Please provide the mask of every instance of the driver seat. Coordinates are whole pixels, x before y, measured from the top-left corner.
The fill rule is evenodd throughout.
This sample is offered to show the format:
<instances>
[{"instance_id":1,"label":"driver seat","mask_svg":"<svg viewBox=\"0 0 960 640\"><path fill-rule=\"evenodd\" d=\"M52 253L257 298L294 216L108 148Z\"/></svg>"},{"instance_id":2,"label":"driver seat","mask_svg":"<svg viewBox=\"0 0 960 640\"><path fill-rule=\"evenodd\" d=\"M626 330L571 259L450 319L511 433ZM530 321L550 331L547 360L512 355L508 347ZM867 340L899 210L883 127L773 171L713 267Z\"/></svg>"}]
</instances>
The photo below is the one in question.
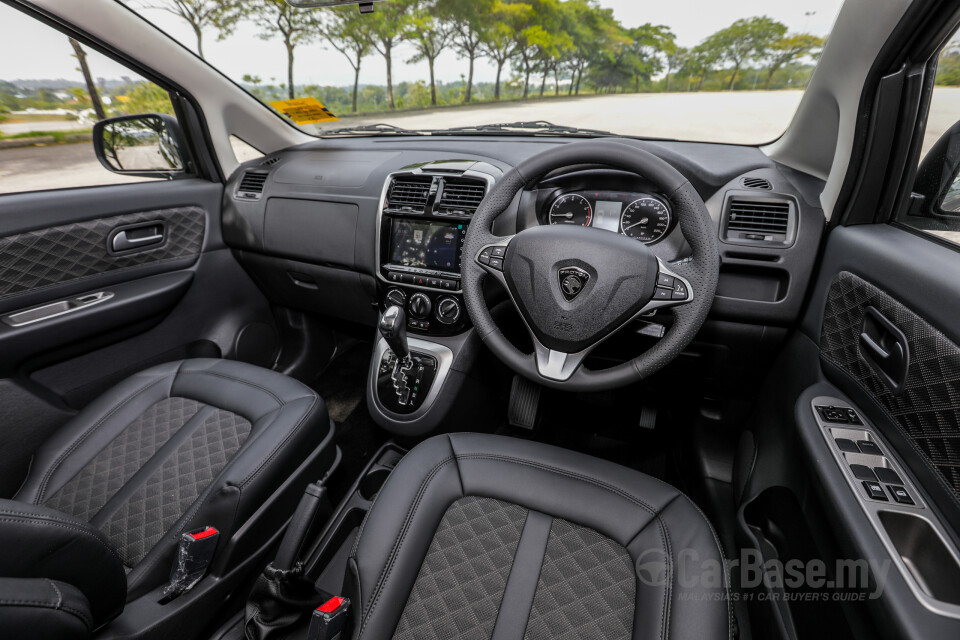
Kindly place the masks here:
<instances>
[{"instance_id":1,"label":"driver seat","mask_svg":"<svg viewBox=\"0 0 960 640\"><path fill-rule=\"evenodd\" d=\"M355 639L448 640L460 639L591 640L670 638L709 640L731 637L733 627L721 549L709 522L689 498L663 482L627 468L570 451L528 441L481 434L458 434L433 437L406 454L385 483L361 528L348 565Z\"/></svg>"}]
</instances>

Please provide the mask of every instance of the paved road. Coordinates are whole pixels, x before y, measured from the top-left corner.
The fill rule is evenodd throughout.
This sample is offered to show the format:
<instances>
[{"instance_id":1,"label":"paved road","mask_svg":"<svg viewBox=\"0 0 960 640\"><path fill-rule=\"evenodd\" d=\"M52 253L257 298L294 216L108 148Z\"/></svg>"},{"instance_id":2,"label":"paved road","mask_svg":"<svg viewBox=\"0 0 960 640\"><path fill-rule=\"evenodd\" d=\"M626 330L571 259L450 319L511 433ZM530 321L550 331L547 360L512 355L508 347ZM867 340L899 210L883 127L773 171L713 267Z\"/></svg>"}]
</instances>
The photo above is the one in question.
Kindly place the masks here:
<instances>
[{"instance_id":1,"label":"paved road","mask_svg":"<svg viewBox=\"0 0 960 640\"><path fill-rule=\"evenodd\" d=\"M0 133L7 135L13 135L37 131L71 131L87 129L91 129L91 124L88 122L58 120L54 121L45 121L23 122L19 123L13 122L8 122L0 123Z\"/></svg>"},{"instance_id":2,"label":"paved road","mask_svg":"<svg viewBox=\"0 0 960 640\"><path fill-rule=\"evenodd\" d=\"M763 92L633 94L473 106L366 118L346 119L334 125L360 124L385 120L404 128L441 128L474 124L528 120L545 120L560 124L612 130L622 134L726 142L766 142L778 136L788 125L802 94L798 91ZM134 181L105 171L94 158L90 144L82 144L0 150L0 193L45 188L61 188L78 185L119 183ZM960 88L938 88L929 121L924 151L950 126L960 118Z\"/></svg>"}]
</instances>

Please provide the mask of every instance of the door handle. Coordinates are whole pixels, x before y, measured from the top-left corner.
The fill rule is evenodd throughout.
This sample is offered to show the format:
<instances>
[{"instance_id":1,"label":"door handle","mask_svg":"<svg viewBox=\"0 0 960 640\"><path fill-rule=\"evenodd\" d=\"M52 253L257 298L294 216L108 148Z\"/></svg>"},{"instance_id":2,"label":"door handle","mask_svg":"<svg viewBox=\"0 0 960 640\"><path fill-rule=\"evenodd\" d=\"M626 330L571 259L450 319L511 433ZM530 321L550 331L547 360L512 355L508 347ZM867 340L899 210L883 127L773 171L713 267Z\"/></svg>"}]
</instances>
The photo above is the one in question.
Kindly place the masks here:
<instances>
[{"instance_id":1,"label":"door handle","mask_svg":"<svg viewBox=\"0 0 960 640\"><path fill-rule=\"evenodd\" d=\"M113 252L122 252L161 244L165 239L164 227L163 223L151 223L149 224L123 228L114 232L111 237L110 247Z\"/></svg>"},{"instance_id":2,"label":"door handle","mask_svg":"<svg viewBox=\"0 0 960 640\"><path fill-rule=\"evenodd\" d=\"M870 306L865 308L859 342L861 355L896 396L903 391L909 371L910 359L909 343L903 332L879 311L874 307Z\"/></svg>"}]
</instances>

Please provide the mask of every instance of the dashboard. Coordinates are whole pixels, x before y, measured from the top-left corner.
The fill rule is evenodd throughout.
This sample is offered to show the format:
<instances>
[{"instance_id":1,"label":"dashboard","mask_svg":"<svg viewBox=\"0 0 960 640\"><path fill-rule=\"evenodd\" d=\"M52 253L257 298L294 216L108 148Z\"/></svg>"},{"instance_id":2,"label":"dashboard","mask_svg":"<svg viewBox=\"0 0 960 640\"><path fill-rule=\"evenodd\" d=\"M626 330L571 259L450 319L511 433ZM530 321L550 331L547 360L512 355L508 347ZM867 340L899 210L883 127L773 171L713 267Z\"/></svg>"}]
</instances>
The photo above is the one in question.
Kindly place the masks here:
<instances>
[{"instance_id":1,"label":"dashboard","mask_svg":"<svg viewBox=\"0 0 960 640\"><path fill-rule=\"evenodd\" d=\"M461 296L460 279L463 240L477 206L497 181L523 159L568 142L567 138L458 137L383 137L319 140L245 163L231 178L224 192L223 237L246 270L275 304L373 327L380 309L391 303L407 306L411 332L440 337L459 335L470 328ZM758 148L662 141L621 140L660 156L686 177L699 192L718 232L722 265L711 317L758 326L791 326L799 314L825 224L818 200L823 181L772 162ZM554 172L529 184L495 221L493 232L504 237L538 225L563 224L594 227L642 241L664 262L682 260L691 254L669 197L641 176L601 166L581 165Z\"/></svg>"}]
</instances>

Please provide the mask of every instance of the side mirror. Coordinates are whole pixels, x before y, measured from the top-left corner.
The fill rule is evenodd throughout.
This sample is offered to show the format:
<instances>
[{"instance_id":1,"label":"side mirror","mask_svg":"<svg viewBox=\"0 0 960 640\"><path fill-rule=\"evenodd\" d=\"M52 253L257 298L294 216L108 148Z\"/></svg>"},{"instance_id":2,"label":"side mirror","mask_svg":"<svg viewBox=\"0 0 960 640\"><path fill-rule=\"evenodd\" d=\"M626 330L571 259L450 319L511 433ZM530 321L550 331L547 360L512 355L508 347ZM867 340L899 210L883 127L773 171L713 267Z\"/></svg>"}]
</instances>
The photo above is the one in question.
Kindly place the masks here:
<instances>
[{"instance_id":1,"label":"side mirror","mask_svg":"<svg viewBox=\"0 0 960 640\"><path fill-rule=\"evenodd\" d=\"M941 217L960 218L960 122L957 122L940 137L921 162L914 181L912 214L933 217Z\"/></svg>"},{"instance_id":2,"label":"side mirror","mask_svg":"<svg viewBox=\"0 0 960 640\"><path fill-rule=\"evenodd\" d=\"M185 146L176 118L163 114L144 114L111 118L97 122L93 129L93 141L96 155L101 164L111 172L130 176L171 178L187 173L183 150Z\"/></svg>"}]
</instances>

